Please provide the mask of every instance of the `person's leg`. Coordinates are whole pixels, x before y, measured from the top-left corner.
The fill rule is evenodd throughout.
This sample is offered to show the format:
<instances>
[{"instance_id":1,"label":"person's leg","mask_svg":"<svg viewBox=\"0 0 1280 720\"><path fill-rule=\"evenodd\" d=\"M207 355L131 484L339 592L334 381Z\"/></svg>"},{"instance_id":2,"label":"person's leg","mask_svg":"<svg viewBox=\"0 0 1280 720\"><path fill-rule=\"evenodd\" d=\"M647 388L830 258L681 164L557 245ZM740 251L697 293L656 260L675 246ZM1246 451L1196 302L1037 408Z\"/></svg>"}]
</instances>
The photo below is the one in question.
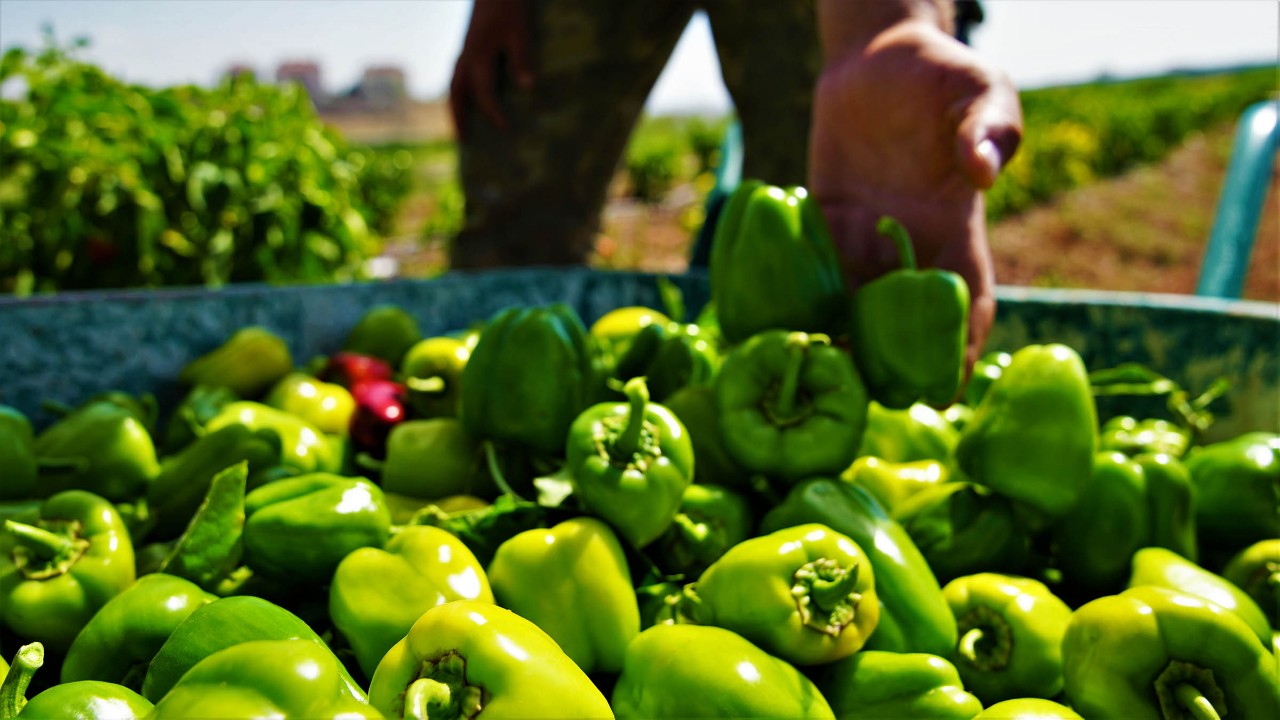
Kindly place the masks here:
<instances>
[{"instance_id":1,"label":"person's leg","mask_svg":"<svg viewBox=\"0 0 1280 720\"><path fill-rule=\"evenodd\" d=\"M456 269L525 265L573 265L585 262L593 246L607 189L645 100L691 16L693 4L688 0L532 0L531 45L536 80L531 91L522 91L507 82L497 89L500 106L511 127L501 132L479 113L470 113L464 143L459 146L459 173L466 200L465 226L451 248L451 266Z\"/></svg>"},{"instance_id":2,"label":"person's leg","mask_svg":"<svg viewBox=\"0 0 1280 720\"><path fill-rule=\"evenodd\" d=\"M734 102L742 131L744 153L742 177L758 179L777 185L804 185L807 181L808 138L814 85L819 74L821 57L814 0L705 0L725 84Z\"/></svg>"}]
</instances>

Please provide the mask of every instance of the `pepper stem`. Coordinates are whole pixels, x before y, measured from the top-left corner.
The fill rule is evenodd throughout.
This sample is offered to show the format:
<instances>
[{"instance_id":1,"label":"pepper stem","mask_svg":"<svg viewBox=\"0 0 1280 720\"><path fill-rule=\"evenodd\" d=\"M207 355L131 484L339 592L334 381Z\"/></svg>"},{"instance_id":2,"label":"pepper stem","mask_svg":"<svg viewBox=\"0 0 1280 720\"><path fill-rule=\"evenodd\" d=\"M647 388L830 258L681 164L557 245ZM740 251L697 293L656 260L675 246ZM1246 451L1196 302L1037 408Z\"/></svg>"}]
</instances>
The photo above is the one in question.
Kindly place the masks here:
<instances>
[{"instance_id":1,"label":"pepper stem","mask_svg":"<svg viewBox=\"0 0 1280 720\"><path fill-rule=\"evenodd\" d=\"M36 672L44 664L44 649L41 643L35 642L19 648L0 687L0 718L7 720L16 717L26 703L26 692Z\"/></svg>"},{"instance_id":2,"label":"pepper stem","mask_svg":"<svg viewBox=\"0 0 1280 720\"><path fill-rule=\"evenodd\" d=\"M519 500L520 498L519 494L515 492L506 479L505 475L502 470L495 446L492 441L484 441L482 444L484 454L488 469L494 481L498 488L502 493L510 495Z\"/></svg>"},{"instance_id":3,"label":"pepper stem","mask_svg":"<svg viewBox=\"0 0 1280 720\"><path fill-rule=\"evenodd\" d=\"M6 519L4 524L5 530L11 534L20 546L25 548L38 559L49 560L73 554L76 549L76 542L74 538L58 534L39 527Z\"/></svg>"},{"instance_id":4,"label":"pepper stem","mask_svg":"<svg viewBox=\"0 0 1280 720\"><path fill-rule=\"evenodd\" d=\"M41 580L59 576L67 572L88 548L91 543L78 536L79 522L58 522L59 526L69 528L66 532L55 532L48 529L6 519L3 529L12 536L15 542L12 552L13 563L27 579Z\"/></svg>"},{"instance_id":5,"label":"pepper stem","mask_svg":"<svg viewBox=\"0 0 1280 720\"><path fill-rule=\"evenodd\" d=\"M1012 633L1007 620L998 612L984 605L977 605L957 619L960 638L957 647L958 660L977 670L984 671L994 671L1003 670L1009 666L1014 644Z\"/></svg>"},{"instance_id":6,"label":"pepper stem","mask_svg":"<svg viewBox=\"0 0 1280 720\"><path fill-rule=\"evenodd\" d=\"M629 379L624 386L623 391L626 395L629 406L627 421L622 433L618 435L611 449L610 456L617 461L632 458L640 449L647 405L649 401L649 393L643 377Z\"/></svg>"},{"instance_id":7,"label":"pepper stem","mask_svg":"<svg viewBox=\"0 0 1280 720\"><path fill-rule=\"evenodd\" d=\"M480 714L484 707L485 697L483 688L468 684L466 676L466 660L456 652L452 651L442 656L424 663L418 677L406 689L403 699L402 717L408 720L469 720Z\"/></svg>"},{"instance_id":8,"label":"pepper stem","mask_svg":"<svg viewBox=\"0 0 1280 720\"><path fill-rule=\"evenodd\" d=\"M843 567L833 558L822 558L803 565L795 572L792 593L796 600L801 617L805 625L828 635L837 636L854 620L857 606L862 596L856 589L860 567L856 565L850 568Z\"/></svg>"},{"instance_id":9,"label":"pepper stem","mask_svg":"<svg viewBox=\"0 0 1280 720\"><path fill-rule=\"evenodd\" d=\"M973 627L960 637L958 645L958 652L962 658L975 665L979 663L978 644L987 636L982 627Z\"/></svg>"},{"instance_id":10,"label":"pepper stem","mask_svg":"<svg viewBox=\"0 0 1280 720\"><path fill-rule=\"evenodd\" d=\"M1220 715L1216 710L1211 702L1199 688L1189 683L1180 683L1173 691L1178 702L1194 720L1220 720Z\"/></svg>"},{"instance_id":11,"label":"pepper stem","mask_svg":"<svg viewBox=\"0 0 1280 720\"><path fill-rule=\"evenodd\" d=\"M882 216L877 223L877 231L888 237L894 242L898 249L902 268L909 270L917 270L917 262L911 240L904 226L894 218L887 216Z\"/></svg>"},{"instance_id":12,"label":"pepper stem","mask_svg":"<svg viewBox=\"0 0 1280 720\"><path fill-rule=\"evenodd\" d=\"M448 685L432 679L424 678L415 681L410 685L405 694L403 718L407 720L428 720L432 718L443 718L450 714L446 710L451 702L452 694Z\"/></svg>"},{"instance_id":13,"label":"pepper stem","mask_svg":"<svg viewBox=\"0 0 1280 720\"><path fill-rule=\"evenodd\" d=\"M800 378L807 356L812 337L804 333L796 332L788 335L787 340L788 358L774 402L774 416L785 422L794 416L798 402Z\"/></svg>"}]
</instances>

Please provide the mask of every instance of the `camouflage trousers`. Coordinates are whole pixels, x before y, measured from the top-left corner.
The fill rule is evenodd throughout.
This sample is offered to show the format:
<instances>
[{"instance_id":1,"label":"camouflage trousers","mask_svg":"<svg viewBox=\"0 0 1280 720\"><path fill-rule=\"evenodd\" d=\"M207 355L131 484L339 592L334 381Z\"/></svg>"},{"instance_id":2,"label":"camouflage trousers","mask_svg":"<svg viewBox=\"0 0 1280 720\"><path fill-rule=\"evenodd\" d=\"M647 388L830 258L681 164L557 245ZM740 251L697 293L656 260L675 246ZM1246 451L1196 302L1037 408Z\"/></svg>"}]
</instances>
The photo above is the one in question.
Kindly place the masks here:
<instances>
[{"instance_id":1,"label":"camouflage trousers","mask_svg":"<svg viewBox=\"0 0 1280 720\"><path fill-rule=\"evenodd\" d=\"M454 240L450 262L455 269L526 265L575 265L585 262L594 245L608 188L647 97L695 10L707 12L723 77L743 133L743 175L779 184L804 184L812 92L821 62L813 0L531 0L531 56L537 81L528 93L505 81L497 86L498 103L510 126L502 132L477 112L471 112L459 152L459 175L466 200L464 228Z\"/></svg>"}]
</instances>

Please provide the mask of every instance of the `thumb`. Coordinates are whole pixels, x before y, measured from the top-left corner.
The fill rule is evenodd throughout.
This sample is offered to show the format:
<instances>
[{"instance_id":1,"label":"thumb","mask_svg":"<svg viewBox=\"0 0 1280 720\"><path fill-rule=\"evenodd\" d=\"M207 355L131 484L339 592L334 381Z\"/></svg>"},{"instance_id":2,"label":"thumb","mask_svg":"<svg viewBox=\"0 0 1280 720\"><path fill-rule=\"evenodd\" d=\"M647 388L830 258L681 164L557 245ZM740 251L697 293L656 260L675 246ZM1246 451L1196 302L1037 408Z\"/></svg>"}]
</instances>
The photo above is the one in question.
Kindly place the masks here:
<instances>
[{"instance_id":1,"label":"thumb","mask_svg":"<svg viewBox=\"0 0 1280 720\"><path fill-rule=\"evenodd\" d=\"M967 179L978 189L988 189L995 183L1001 170L1012 158L1020 143L1022 131L1020 113L1016 104L1010 106L996 98L986 97L972 101L966 110L957 129L956 146L958 164Z\"/></svg>"}]
</instances>

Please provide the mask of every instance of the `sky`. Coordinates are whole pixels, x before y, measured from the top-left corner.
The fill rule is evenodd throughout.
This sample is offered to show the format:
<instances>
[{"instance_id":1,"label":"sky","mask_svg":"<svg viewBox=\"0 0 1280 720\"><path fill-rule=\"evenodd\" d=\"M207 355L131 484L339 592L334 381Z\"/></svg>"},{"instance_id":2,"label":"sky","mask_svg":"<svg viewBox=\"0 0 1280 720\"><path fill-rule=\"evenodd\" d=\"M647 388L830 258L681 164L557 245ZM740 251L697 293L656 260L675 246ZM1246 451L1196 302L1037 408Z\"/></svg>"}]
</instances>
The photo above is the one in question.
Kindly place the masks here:
<instances>
[{"instance_id":1,"label":"sky","mask_svg":"<svg viewBox=\"0 0 1280 720\"><path fill-rule=\"evenodd\" d=\"M390 63L404 67L412 96L422 99L441 97L447 90L453 64L463 41L471 0L0 0L0 49L40 47L42 26L50 23L60 41L87 35L92 42L82 56L127 81L157 86L214 82L232 62L247 64L268 77L283 60L314 60L320 64L326 89L334 93L353 86L366 66ZM1275 0L984 0L987 20L973 31L972 44L1025 88L1081 82L1106 74L1122 77L1159 74L1172 69L1209 68L1240 63L1280 62L1280 3ZM645 106L650 113L723 112L731 105L719 75L709 23L700 13L687 29Z\"/></svg>"}]
</instances>

